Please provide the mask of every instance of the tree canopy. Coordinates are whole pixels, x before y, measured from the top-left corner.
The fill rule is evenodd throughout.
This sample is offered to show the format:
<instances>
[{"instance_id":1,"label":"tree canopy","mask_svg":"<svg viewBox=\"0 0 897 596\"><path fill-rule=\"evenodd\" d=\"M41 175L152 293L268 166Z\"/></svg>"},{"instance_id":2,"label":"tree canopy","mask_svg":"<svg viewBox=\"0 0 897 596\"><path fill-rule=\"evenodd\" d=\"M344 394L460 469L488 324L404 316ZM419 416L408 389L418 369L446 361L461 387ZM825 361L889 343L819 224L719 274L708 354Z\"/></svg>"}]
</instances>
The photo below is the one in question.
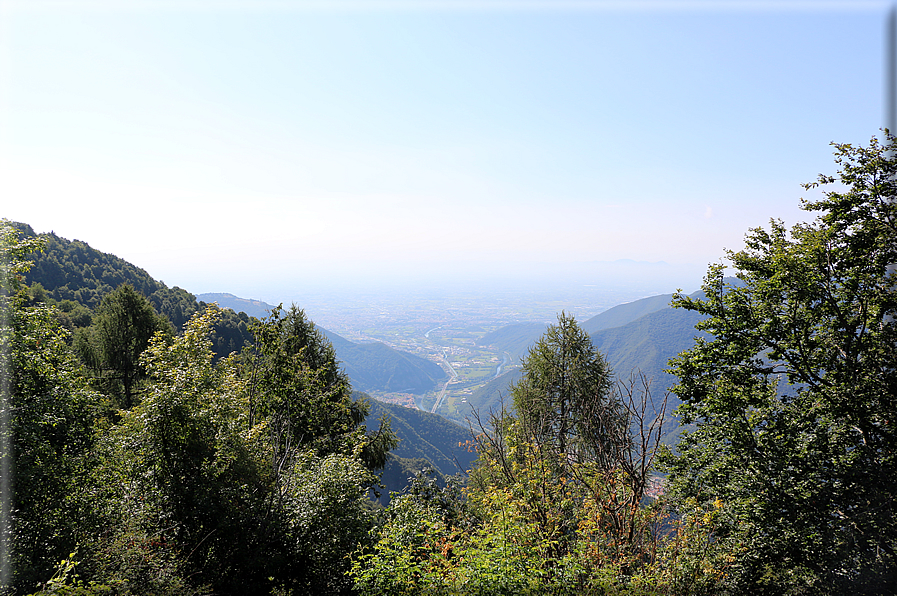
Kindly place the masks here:
<instances>
[{"instance_id":1,"label":"tree canopy","mask_svg":"<svg viewBox=\"0 0 897 596\"><path fill-rule=\"evenodd\" d=\"M615 398L612 373L603 356L593 346L590 338L573 318L561 313L558 317L558 323L549 327L540 339L529 351L522 364L522 377L511 389L515 411L534 441L551 445L558 453L569 457L586 458L597 462L606 467L611 467L616 458L615 450L622 448L616 442L623 419L622 408Z\"/></svg>"},{"instance_id":2,"label":"tree canopy","mask_svg":"<svg viewBox=\"0 0 897 596\"><path fill-rule=\"evenodd\" d=\"M873 138L869 146L835 145L838 176L822 176L805 188L823 188L823 198L802 204L807 211L820 213L812 222L795 225L789 232L779 220L748 232L744 250L726 253L742 284L724 284L722 265L712 266L704 282L705 300L676 296L676 304L709 317L696 327L711 334L672 362L679 383L674 390L685 403L678 411L684 423L697 425L678 446L678 456L670 459L671 484L680 502L722 500L729 521L718 532L739 544L732 582L744 591L874 593L897 582L897 427L897 280L888 267L897 262L897 163L895 138L887 134L884 143Z\"/></svg>"}]
</instances>

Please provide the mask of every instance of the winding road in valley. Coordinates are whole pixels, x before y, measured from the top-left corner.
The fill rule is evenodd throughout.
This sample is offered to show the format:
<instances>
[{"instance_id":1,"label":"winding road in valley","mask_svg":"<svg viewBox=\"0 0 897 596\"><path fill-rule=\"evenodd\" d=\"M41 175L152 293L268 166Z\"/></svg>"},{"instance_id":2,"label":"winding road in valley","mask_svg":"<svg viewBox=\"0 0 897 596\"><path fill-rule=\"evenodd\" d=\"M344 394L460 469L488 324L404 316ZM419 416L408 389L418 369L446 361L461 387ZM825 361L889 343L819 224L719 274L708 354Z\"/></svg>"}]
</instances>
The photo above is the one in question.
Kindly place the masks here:
<instances>
[{"instance_id":1,"label":"winding road in valley","mask_svg":"<svg viewBox=\"0 0 897 596\"><path fill-rule=\"evenodd\" d=\"M442 351L442 366L450 373L450 377L446 382L439 395L430 413L435 413L442 402L447 391L449 384L453 382L458 376L451 364L448 360L444 348Z\"/></svg>"}]
</instances>

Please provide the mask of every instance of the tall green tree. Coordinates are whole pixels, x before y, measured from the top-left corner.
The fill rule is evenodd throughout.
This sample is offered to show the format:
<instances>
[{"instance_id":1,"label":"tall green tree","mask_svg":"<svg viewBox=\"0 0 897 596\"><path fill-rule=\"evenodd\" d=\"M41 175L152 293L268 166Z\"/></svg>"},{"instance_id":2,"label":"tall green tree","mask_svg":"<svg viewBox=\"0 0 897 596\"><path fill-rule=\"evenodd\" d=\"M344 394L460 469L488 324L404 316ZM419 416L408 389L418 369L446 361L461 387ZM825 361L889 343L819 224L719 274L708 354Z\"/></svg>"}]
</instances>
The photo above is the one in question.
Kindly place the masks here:
<instances>
[{"instance_id":1,"label":"tall green tree","mask_svg":"<svg viewBox=\"0 0 897 596\"><path fill-rule=\"evenodd\" d=\"M597 462L607 468L612 467L622 446L618 442L621 428L625 427L623 406L616 398L612 373L604 357L594 348L588 335L573 318L561 312L556 325L551 325L536 344L531 348L522 363L522 379L511 388L515 411L531 439L541 444L552 445L556 453L568 457Z\"/></svg>"},{"instance_id":2,"label":"tall green tree","mask_svg":"<svg viewBox=\"0 0 897 596\"><path fill-rule=\"evenodd\" d=\"M768 229L755 228L746 235L745 250L727 252L741 285L726 285L723 265L712 266L704 282L705 301L677 295L675 305L709 316L696 327L712 335L671 361L680 383L673 389L684 403L678 411L683 423L696 425L696 431L686 433L670 466L671 490L681 503L705 503L719 498L725 505L727 524L720 525L718 534L740 545L732 570L732 591L760 593L883 593L897 585L897 321L897 281L887 267L897 261L897 147L888 133L883 143L874 138L867 147L835 144L838 176L822 176L806 188L822 187L823 198L802 205L818 217L789 229L774 219Z\"/></svg>"},{"instance_id":3,"label":"tall green tree","mask_svg":"<svg viewBox=\"0 0 897 596\"><path fill-rule=\"evenodd\" d=\"M272 465L275 469L299 451L310 450L320 457L335 453L359 455L371 469L381 469L385 464L387 454L397 440L384 419L378 432L367 435L364 420L369 411L369 406L364 399L353 400L349 379L338 363L333 346L306 316L303 310L293 305L288 311L275 308L267 320L251 327L257 343L247 366L251 414L254 420L266 419L274 451Z\"/></svg>"},{"instance_id":4,"label":"tall green tree","mask_svg":"<svg viewBox=\"0 0 897 596\"><path fill-rule=\"evenodd\" d=\"M126 410L134 406L134 394L137 383L147 375L139 357L147 347L150 340L157 331L171 331L171 325L165 318L157 315L149 301L128 284L124 284L105 296L98 308L91 327L80 339L79 348L85 361L100 372L103 379L112 383L112 392L119 394L120 406Z\"/></svg>"}]
</instances>

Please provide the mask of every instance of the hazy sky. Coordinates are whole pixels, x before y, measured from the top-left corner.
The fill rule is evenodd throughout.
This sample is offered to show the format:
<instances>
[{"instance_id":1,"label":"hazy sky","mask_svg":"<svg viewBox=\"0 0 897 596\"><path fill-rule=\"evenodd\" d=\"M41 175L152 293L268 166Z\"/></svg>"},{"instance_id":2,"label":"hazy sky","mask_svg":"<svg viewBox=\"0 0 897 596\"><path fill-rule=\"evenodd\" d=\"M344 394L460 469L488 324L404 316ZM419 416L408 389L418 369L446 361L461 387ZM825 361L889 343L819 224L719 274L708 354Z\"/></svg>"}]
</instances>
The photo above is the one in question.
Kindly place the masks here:
<instances>
[{"instance_id":1,"label":"hazy sky","mask_svg":"<svg viewBox=\"0 0 897 596\"><path fill-rule=\"evenodd\" d=\"M790 224L806 216L798 208L802 183L834 170L830 141L864 143L883 126L885 2L336 2L0 2L0 215L128 259L166 282L195 292L226 291L277 302L296 287L355 279L435 276L460 281L628 258L703 267L739 246L745 231L778 216Z\"/></svg>"}]
</instances>

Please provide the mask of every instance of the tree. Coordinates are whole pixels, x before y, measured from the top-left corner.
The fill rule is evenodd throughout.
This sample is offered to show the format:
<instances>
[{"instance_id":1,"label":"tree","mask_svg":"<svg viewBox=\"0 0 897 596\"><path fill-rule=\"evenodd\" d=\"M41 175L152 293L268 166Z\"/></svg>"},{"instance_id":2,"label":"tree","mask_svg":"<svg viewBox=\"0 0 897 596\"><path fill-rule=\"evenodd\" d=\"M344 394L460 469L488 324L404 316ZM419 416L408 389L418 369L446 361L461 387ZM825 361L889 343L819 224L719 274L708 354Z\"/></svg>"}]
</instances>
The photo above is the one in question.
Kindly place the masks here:
<instances>
[{"instance_id":1,"label":"tree","mask_svg":"<svg viewBox=\"0 0 897 596\"><path fill-rule=\"evenodd\" d=\"M153 337L140 359L149 376L141 401L123 414L120 422L103 435L101 455L106 479L115 479L110 488L96 487L95 492L105 492L107 531L94 540L84 562L93 579L111 583L122 582L135 593L167 593L184 584L193 588L212 586L216 593L268 594L272 586L267 577L280 578L284 561L293 551L285 545L286 524L279 513L269 507L270 479L264 459L266 451L260 429L248 426L249 409L235 363L230 358L215 363L210 333L220 313L215 306L193 316L181 334L173 339L160 332ZM121 552L109 552L107 544L114 544Z\"/></svg>"},{"instance_id":2,"label":"tree","mask_svg":"<svg viewBox=\"0 0 897 596\"><path fill-rule=\"evenodd\" d=\"M680 381L673 391L685 402L678 410L684 424L695 424L697 429L685 435L669 465L671 488L685 514L689 509L685 502L704 504L716 499L724 502L727 522L717 528L719 535L739 544L732 576L732 589L753 592L875 593L897 582L897 346L897 290L888 266L897 262L897 158L895 138L887 133L884 144L873 138L868 147L835 144L838 176L823 176L804 188L823 187L823 199L803 203L804 210L821 213L810 223L797 224L788 232L780 221L748 231L744 250L726 253L742 284L725 284L723 265L711 266L704 283L705 300L675 296L675 305L709 316L696 327L712 335L670 362Z\"/></svg>"},{"instance_id":3,"label":"tree","mask_svg":"<svg viewBox=\"0 0 897 596\"><path fill-rule=\"evenodd\" d=\"M371 469L380 469L385 465L387 453L396 443L395 435L389 428L388 419L381 420L381 427L375 434L365 435L364 419L370 408L365 399L353 400L351 386L348 377L338 364L333 346L306 316L304 311L293 305L287 312L276 307L267 320L251 327L256 343L255 351L251 353L246 369L248 378L251 422L263 419L267 421L273 453L272 466L275 470L301 450L310 450L320 457L336 453L347 455L358 454Z\"/></svg>"},{"instance_id":4,"label":"tree","mask_svg":"<svg viewBox=\"0 0 897 596\"><path fill-rule=\"evenodd\" d=\"M567 457L596 462L606 468L613 467L620 449L626 447L617 443L624 420L623 407L615 397L612 373L604 358L592 345L591 339L573 318L561 312L556 326L552 324L523 360L522 377L511 389L515 409L523 427L533 440L544 445L551 445L557 454Z\"/></svg>"},{"instance_id":5,"label":"tree","mask_svg":"<svg viewBox=\"0 0 897 596\"><path fill-rule=\"evenodd\" d=\"M140 356L147 347L150 339L158 331L171 331L171 326L166 319L156 314L148 299L137 292L127 283L105 296L98 308L89 332L81 337L79 348L85 361L104 374L105 378L121 386L120 406L129 410L134 404L134 391L136 383L146 375L145 371L139 360Z\"/></svg>"}]
</instances>

